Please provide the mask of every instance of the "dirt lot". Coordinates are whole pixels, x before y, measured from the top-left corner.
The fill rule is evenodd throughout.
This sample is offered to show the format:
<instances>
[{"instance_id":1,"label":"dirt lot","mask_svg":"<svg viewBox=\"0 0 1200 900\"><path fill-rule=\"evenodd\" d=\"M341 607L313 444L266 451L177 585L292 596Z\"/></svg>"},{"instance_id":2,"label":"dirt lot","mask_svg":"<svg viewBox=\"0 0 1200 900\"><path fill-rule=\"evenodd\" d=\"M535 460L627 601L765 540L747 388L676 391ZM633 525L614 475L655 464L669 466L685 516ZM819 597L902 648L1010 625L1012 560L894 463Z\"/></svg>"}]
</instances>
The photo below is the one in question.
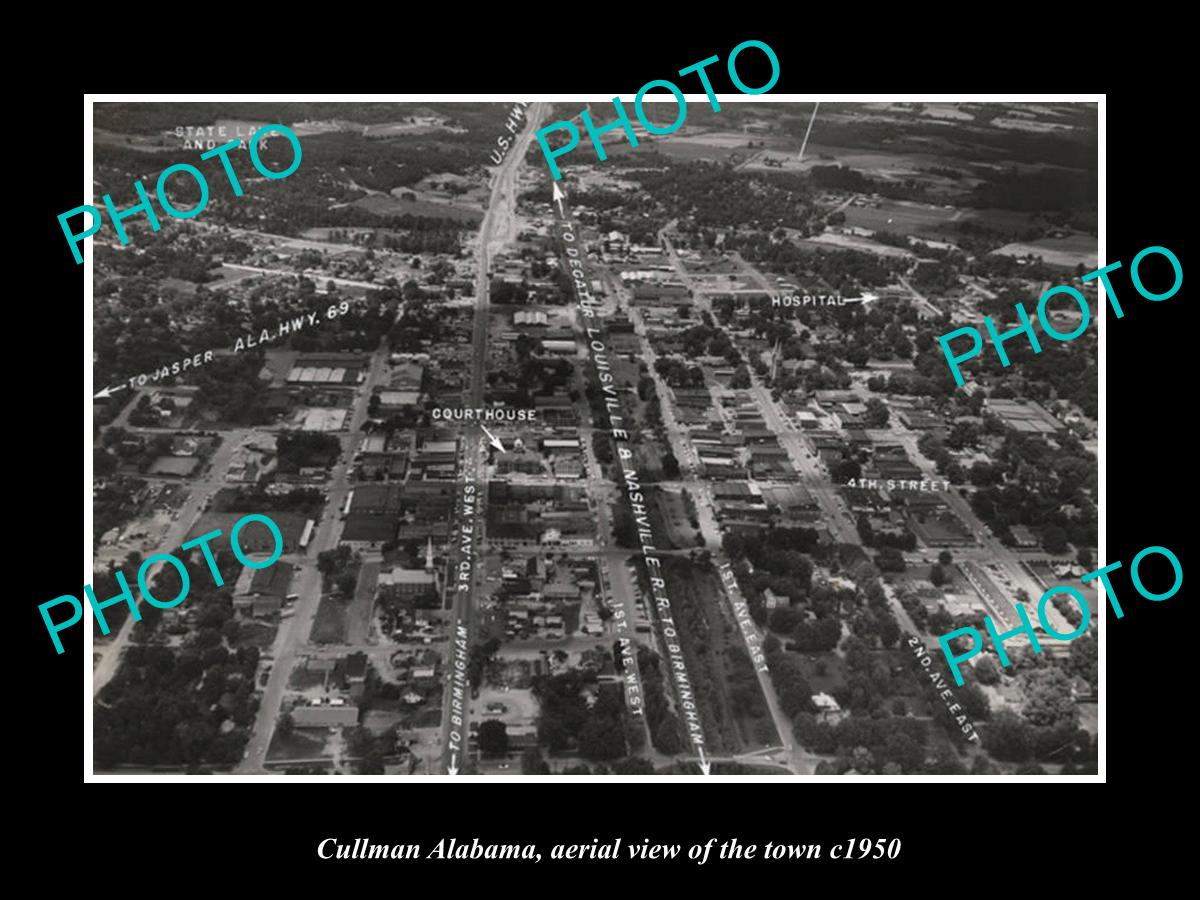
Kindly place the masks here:
<instances>
[{"instance_id":1,"label":"dirt lot","mask_svg":"<svg viewBox=\"0 0 1200 900\"><path fill-rule=\"evenodd\" d=\"M529 725L535 723L538 715L538 704L529 690L503 690L495 687L487 686L480 689L479 697L471 702L472 716L480 721L496 719L508 725ZM506 708L505 712L495 715L490 715L486 712L488 705L494 703L503 704Z\"/></svg>"}]
</instances>

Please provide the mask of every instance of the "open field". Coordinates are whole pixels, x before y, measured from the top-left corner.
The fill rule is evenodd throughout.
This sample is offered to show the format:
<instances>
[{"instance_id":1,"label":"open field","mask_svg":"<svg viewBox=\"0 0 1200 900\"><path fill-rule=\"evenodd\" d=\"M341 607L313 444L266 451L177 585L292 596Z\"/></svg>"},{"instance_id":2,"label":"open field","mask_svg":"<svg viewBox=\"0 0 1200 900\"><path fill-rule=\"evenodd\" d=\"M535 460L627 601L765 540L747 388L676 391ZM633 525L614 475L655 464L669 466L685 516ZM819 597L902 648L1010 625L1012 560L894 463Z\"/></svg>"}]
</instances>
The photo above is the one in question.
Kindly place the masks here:
<instances>
[{"instance_id":1,"label":"open field","mask_svg":"<svg viewBox=\"0 0 1200 900\"><path fill-rule=\"evenodd\" d=\"M381 216L395 216L410 215L431 218L448 218L472 225L477 225L482 221L483 211L456 206L446 203L438 203L422 200L410 200L379 194L372 194L354 201L351 205Z\"/></svg>"},{"instance_id":2,"label":"open field","mask_svg":"<svg viewBox=\"0 0 1200 900\"><path fill-rule=\"evenodd\" d=\"M870 253L880 256L904 258L911 258L915 255L909 250L889 245L878 243L867 238L851 235L830 232L826 232L797 242L802 246L816 247L820 249L832 248L837 249L853 250Z\"/></svg>"},{"instance_id":3,"label":"open field","mask_svg":"<svg viewBox=\"0 0 1200 900\"><path fill-rule=\"evenodd\" d=\"M963 211L907 201L882 200L875 206L862 207L851 205L845 209L846 226L914 235L944 236L948 231L948 223L960 220L965 215Z\"/></svg>"},{"instance_id":4,"label":"open field","mask_svg":"<svg viewBox=\"0 0 1200 900\"><path fill-rule=\"evenodd\" d=\"M1094 269L1098 264L1098 245L1096 237L1086 234L1073 234L1064 238L1042 238L1034 241L1010 243L992 252L1008 256L1040 256L1046 264L1068 268L1073 268L1079 264Z\"/></svg>"},{"instance_id":5,"label":"open field","mask_svg":"<svg viewBox=\"0 0 1200 900\"><path fill-rule=\"evenodd\" d=\"M657 136L644 133L640 126L636 129L638 136L638 148L634 149L625 140L604 146L609 156L646 151L655 151L676 160L685 161L715 161L722 162L735 158L740 162L761 151L759 143L765 140L772 147L787 148L787 142L757 134L726 131L696 131L689 133L686 123L678 132L668 135ZM647 114L651 121L662 126L670 125L673 113L664 106L656 111L652 105L647 104ZM752 140L755 145L754 149L747 146ZM674 104L670 104L669 109L674 111ZM792 151L781 149L786 153Z\"/></svg>"}]
</instances>

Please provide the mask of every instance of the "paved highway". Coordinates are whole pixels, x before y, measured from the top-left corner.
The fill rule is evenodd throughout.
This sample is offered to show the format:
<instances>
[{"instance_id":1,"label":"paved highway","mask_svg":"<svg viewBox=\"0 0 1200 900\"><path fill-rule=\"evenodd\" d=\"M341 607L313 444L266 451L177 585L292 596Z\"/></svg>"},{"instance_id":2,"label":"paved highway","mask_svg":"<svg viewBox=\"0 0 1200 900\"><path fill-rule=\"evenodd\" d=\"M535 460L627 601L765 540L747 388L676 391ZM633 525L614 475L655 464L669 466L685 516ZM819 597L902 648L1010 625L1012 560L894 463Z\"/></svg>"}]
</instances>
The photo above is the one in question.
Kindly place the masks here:
<instances>
[{"instance_id":1,"label":"paved highway","mask_svg":"<svg viewBox=\"0 0 1200 900\"><path fill-rule=\"evenodd\" d=\"M459 520L459 532L453 532L446 589L450 594L451 617L442 720L442 749L444 772L455 774L468 766L470 706L469 687L464 689L463 671L459 666L466 656L462 650L478 640L475 613L477 595L481 593L484 568L480 560L487 542L484 530L487 486L485 465L490 447L481 427L474 425L462 431L460 490L454 508ZM478 237L478 263L472 343L472 364L469 405L475 409L484 405L488 351L491 252L516 237L517 178L534 131L539 127L544 111L543 103L533 103L527 112L527 123L496 172L487 208ZM468 572L468 591L457 590L459 572ZM470 497L470 515L464 515L468 484L474 489ZM471 527L469 551L464 546L462 529Z\"/></svg>"}]
</instances>

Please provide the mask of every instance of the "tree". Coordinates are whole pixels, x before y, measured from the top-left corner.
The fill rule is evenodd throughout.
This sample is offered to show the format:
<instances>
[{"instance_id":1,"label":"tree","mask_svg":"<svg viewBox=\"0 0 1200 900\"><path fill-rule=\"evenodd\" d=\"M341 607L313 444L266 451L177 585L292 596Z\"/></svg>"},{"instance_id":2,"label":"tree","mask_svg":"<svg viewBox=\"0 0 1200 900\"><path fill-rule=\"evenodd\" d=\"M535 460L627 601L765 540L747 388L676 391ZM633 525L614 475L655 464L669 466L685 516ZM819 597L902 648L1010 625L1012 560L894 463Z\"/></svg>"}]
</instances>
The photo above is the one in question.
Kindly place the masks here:
<instances>
[{"instance_id":1,"label":"tree","mask_svg":"<svg viewBox=\"0 0 1200 900\"><path fill-rule=\"evenodd\" d=\"M950 550L941 550L938 555L938 561L941 566L947 567L951 565L953 561L953 556Z\"/></svg>"},{"instance_id":2,"label":"tree","mask_svg":"<svg viewBox=\"0 0 1200 900\"><path fill-rule=\"evenodd\" d=\"M941 564L936 564L931 566L929 578L930 582L935 586L940 586L946 583L947 579Z\"/></svg>"},{"instance_id":3,"label":"tree","mask_svg":"<svg viewBox=\"0 0 1200 900\"><path fill-rule=\"evenodd\" d=\"M973 683L967 683L961 691L961 704L966 715L973 721L983 721L988 719L990 714L990 702L978 685Z\"/></svg>"},{"instance_id":4,"label":"tree","mask_svg":"<svg viewBox=\"0 0 1200 900\"><path fill-rule=\"evenodd\" d=\"M478 733L478 745L482 755L490 757L505 756L510 748L505 724L499 720L489 719L481 724Z\"/></svg>"},{"instance_id":5,"label":"tree","mask_svg":"<svg viewBox=\"0 0 1200 900\"><path fill-rule=\"evenodd\" d=\"M286 712L277 720L276 727L276 734L280 737L285 739L290 737L293 733L294 729L294 721L290 712Z\"/></svg>"},{"instance_id":6,"label":"tree","mask_svg":"<svg viewBox=\"0 0 1200 900\"><path fill-rule=\"evenodd\" d=\"M538 748L534 747L527 750L522 754L521 761L521 768L522 774L531 775L547 775L551 774L550 768L542 757Z\"/></svg>"},{"instance_id":7,"label":"tree","mask_svg":"<svg viewBox=\"0 0 1200 900\"><path fill-rule=\"evenodd\" d=\"M624 775L651 775L655 774L654 768L650 761L640 757L632 757L618 761L612 765L613 774Z\"/></svg>"},{"instance_id":8,"label":"tree","mask_svg":"<svg viewBox=\"0 0 1200 900\"><path fill-rule=\"evenodd\" d=\"M884 757L896 763L906 772L915 772L924 761L924 752L921 746L906 734L898 732L889 735L884 745Z\"/></svg>"},{"instance_id":9,"label":"tree","mask_svg":"<svg viewBox=\"0 0 1200 900\"><path fill-rule=\"evenodd\" d=\"M864 418L865 423L868 428L876 429L885 427L889 420L889 415L887 407L882 400L871 396L866 403L866 412Z\"/></svg>"},{"instance_id":10,"label":"tree","mask_svg":"<svg viewBox=\"0 0 1200 900\"><path fill-rule=\"evenodd\" d=\"M1095 690L1098 683L1098 647L1094 631L1089 629L1087 633L1071 642L1070 657L1067 666L1069 671L1082 678Z\"/></svg>"},{"instance_id":11,"label":"tree","mask_svg":"<svg viewBox=\"0 0 1200 900\"><path fill-rule=\"evenodd\" d=\"M873 753L866 747L860 746L854 748L850 758L851 767L858 771L861 774L873 774L876 763Z\"/></svg>"},{"instance_id":12,"label":"tree","mask_svg":"<svg viewBox=\"0 0 1200 900\"><path fill-rule=\"evenodd\" d=\"M804 613L801 609L790 607L778 607L770 612L768 619L769 628L773 631L783 634L792 633L804 619Z\"/></svg>"},{"instance_id":13,"label":"tree","mask_svg":"<svg viewBox=\"0 0 1200 900\"><path fill-rule=\"evenodd\" d=\"M1028 759L1032 753L1033 739L1032 727L1025 720L1011 712L1004 710L997 713L989 723L982 729L984 748L995 758L1008 761L1022 762Z\"/></svg>"},{"instance_id":14,"label":"tree","mask_svg":"<svg viewBox=\"0 0 1200 900\"><path fill-rule=\"evenodd\" d=\"M681 749L681 743L679 735L677 718L665 715L654 729L652 736L653 745L659 752L669 755L677 754Z\"/></svg>"},{"instance_id":15,"label":"tree","mask_svg":"<svg viewBox=\"0 0 1200 900\"><path fill-rule=\"evenodd\" d=\"M680 467L678 461L673 453L669 450L662 456L662 467L663 473L669 481L678 478L680 471Z\"/></svg>"},{"instance_id":16,"label":"tree","mask_svg":"<svg viewBox=\"0 0 1200 900\"><path fill-rule=\"evenodd\" d=\"M881 548L879 553L875 559L875 564L881 572L901 572L905 570L906 566L905 560L900 550L889 546Z\"/></svg>"},{"instance_id":17,"label":"tree","mask_svg":"<svg viewBox=\"0 0 1200 900\"><path fill-rule=\"evenodd\" d=\"M989 654L977 660L973 665L973 670L976 677L981 684L988 685L993 685L999 682L1000 678L1000 673L994 661Z\"/></svg>"},{"instance_id":18,"label":"tree","mask_svg":"<svg viewBox=\"0 0 1200 900\"><path fill-rule=\"evenodd\" d=\"M582 729L579 736L579 753L587 759L602 760L615 759L624 755L626 751L623 731L618 728L613 728L610 720L597 717L589 720Z\"/></svg>"},{"instance_id":19,"label":"tree","mask_svg":"<svg viewBox=\"0 0 1200 900\"><path fill-rule=\"evenodd\" d=\"M889 610L883 610L878 616L878 633L882 647L890 648L896 645L901 635L900 626Z\"/></svg>"},{"instance_id":20,"label":"tree","mask_svg":"<svg viewBox=\"0 0 1200 900\"><path fill-rule=\"evenodd\" d=\"M1079 713L1074 699L1070 677L1059 668L1041 668L1026 675L1025 692L1028 699L1022 711L1023 716L1033 725L1051 728L1067 724L1073 727L1078 724Z\"/></svg>"},{"instance_id":21,"label":"tree","mask_svg":"<svg viewBox=\"0 0 1200 900\"><path fill-rule=\"evenodd\" d=\"M1057 525L1051 524L1044 527L1042 533L1042 544L1046 552L1054 554L1065 553L1068 549L1068 543L1066 530Z\"/></svg>"},{"instance_id":22,"label":"tree","mask_svg":"<svg viewBox=\"0 0 1200 900\"><path fill-rule=\"evenodd\" d=\"M979 754L974 757L971 768L970 774L975 775L988 775L995 774L994 768L985 754Z\"/></svg>"}]
</instances>

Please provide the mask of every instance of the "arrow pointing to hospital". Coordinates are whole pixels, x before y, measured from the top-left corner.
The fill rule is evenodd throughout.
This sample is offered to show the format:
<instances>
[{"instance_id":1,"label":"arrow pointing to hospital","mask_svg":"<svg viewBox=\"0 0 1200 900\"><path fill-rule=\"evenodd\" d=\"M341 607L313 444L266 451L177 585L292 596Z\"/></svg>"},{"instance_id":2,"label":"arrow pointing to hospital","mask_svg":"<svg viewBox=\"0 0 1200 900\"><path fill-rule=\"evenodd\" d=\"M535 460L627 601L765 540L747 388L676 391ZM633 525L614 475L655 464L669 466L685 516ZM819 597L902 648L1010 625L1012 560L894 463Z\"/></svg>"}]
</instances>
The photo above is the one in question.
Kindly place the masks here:
<instances>
[{"instance_id":1,"label":"arrow pointing to hospital","mask_svg":"<svg viewBox=\"0 0 1200 900\"><path fill-rule=\"evenodd\" d=\"M852 303L861 303L866 304L878 299L880 297L868 292L861 297L851 299L847 299L843 302L847 304Z\"/></svg>"},{"instance_id":2,"label":"arrow pointing to hospital","mask_svg":"<svg viewBox=\"0 0 1200 900\"><path fill-rule=\"evenodd\" d=\"M457 754L453 753L451 758L451 762L448 768L448 775L454 776L458 774L457 759Z\"/></svg>"},{"instance_id":3,"label":"arrow pointing to hospital","mask_svg":"<svg viewBox=\"0 0 1200 900\"><path fill-rule=\"evenodd\" d=\"M491 445L500 452L505 452L505 449L501 441L494 436L485 426L481 425L490 440Z\"/></svg>"},{"instance_id":4,"label":"arrow pointing to hospital","mask_svg":"<svg viewBox=\"0 0 1200 900\"><path fill-rule=\"evenodd\" d=\"M93 399L101 399L106 398L128 386L126 383L113 388L106 387L94 395Z\"/></svg>"},{"instance_id":5,"label":"arrow pointing to hospital","mask_svg":"<svg viewBox=\"0 0 1200 900\"><path fill-rule=\"evenodd\" d=\"M555 201L558 204L560 216L564 215L563 214L562 200L565 198L565 192L563 192L559 186L558 182L554 182L553 187L553 197Z\"/></svg>"}]
</instances>

